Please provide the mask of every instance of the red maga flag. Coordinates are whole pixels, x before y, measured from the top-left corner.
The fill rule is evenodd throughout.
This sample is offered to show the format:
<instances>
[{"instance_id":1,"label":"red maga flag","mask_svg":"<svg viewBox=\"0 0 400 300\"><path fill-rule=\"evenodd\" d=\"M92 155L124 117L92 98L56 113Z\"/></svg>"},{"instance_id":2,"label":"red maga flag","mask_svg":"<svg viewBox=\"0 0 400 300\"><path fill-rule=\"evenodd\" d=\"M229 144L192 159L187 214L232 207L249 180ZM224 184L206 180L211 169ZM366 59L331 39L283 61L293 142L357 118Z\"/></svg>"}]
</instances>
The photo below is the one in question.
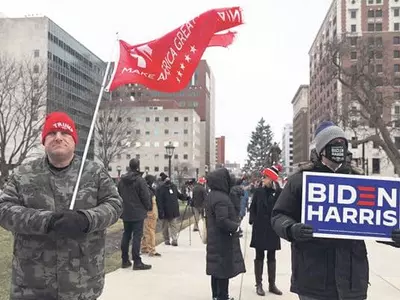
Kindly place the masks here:
<instances>
[{"instance_id":1,"label":"red maga flag","mask_svg":"<svg viewBox=\"0 0 400 300\"><path fill-rule=\"evenodd\" d=\"M176 92L185 88L189 82L206 48L215 46L226 47L232 43L235 36L235 32L230 32L219 34L215 34L224 30L243 24L242 11L240 7L233 7L209 10L158 39L145 43L137 45L131 45L124 41L119 41L120 50L119 59L114 70L111 80L106 90L111 91L122 85L137 83L145 86L151 89L164 92Z\"/></svg>"}]
</instances>

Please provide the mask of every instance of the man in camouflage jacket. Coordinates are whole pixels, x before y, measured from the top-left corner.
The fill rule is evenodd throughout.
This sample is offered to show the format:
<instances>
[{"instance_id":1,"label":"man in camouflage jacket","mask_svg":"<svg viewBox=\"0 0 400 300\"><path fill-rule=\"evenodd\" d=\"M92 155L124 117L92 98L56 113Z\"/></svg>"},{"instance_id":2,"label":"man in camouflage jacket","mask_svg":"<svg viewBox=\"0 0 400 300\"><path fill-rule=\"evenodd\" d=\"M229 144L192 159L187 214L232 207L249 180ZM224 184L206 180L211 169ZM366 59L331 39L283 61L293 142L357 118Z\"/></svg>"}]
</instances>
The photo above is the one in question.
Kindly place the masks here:
<instances>
[{"instance_id":1,"label":"man in camouflage jacket","mask_svg":"<svg viewBox=\"0 0 400 300\"><path fill-rule=\"evenodd\" d=\"M104 168L91 161L86 161L81 179L74 210L68 210L82 160L74 155L77 135L74 123L65 113L54 112L47 117L42 134L42 142L45 146L46 156L32 161L19 167L10 178L0 197L0 225L14 234L11 293L10 300L39 299L48 300L57 299L61 300L72 299L93 300L100 296L104 283L105 236L106 228L116 222L120 216L122 203L114 183Z\"/></svg>"}]
</instances>

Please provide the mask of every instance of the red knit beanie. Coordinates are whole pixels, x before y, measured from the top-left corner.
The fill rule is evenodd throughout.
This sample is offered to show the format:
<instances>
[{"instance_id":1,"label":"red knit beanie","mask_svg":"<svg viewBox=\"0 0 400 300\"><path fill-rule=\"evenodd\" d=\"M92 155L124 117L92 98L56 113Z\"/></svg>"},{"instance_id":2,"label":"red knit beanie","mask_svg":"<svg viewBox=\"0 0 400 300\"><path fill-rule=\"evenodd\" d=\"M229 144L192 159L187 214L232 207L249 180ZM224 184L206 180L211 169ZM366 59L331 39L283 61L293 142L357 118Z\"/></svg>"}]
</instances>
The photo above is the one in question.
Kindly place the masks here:
<instances>
[{"instance_id":1,"label":"red knit beanie","mask_svg":"<svg viewBox=\"0 0 400 300\"><path fill-rule=\"evenodd\" d=\"M279 171L277 167L273 166L272 167L264 169L262 172L262 175L270 178L272 181L277 182L279 178Z\"/></svg>"},{"instance_id":2,"label":"red knit beanie","mask_svg":"<svg viewBox=\"0 0 400 300\"><path fill-rule=\"evenodd\" d=\"M53 112L48 115L47 116L43 127L42 134L42 143L43 145L46 137L49 133L59 131L67 133L71 135L76 145L77 144L78 138L78 137L74 122L66 113L62 112Z\"/></svg>"}]
</instances>

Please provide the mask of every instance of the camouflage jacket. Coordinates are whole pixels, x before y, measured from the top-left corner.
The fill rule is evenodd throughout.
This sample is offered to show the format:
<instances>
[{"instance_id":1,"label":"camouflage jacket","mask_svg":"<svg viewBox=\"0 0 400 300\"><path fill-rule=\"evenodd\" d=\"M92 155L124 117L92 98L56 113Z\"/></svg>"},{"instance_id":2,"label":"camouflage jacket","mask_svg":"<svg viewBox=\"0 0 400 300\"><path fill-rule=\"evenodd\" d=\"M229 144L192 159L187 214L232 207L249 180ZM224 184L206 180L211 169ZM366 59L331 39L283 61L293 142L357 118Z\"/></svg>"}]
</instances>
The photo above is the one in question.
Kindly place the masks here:
<instances>
[{"instance_id":1,"label":"camouflage jacket","mask_svg":"<svg viewBox=\"0 0 400 300\"><path fill-rule=\"evenodd\" d=\"M0 225L13 233L14 237L12 272L12 283L10 299L15 300L33 299L86 300L98 298L102 291L104 283L105 233L106 228L117 221L121 213L122 201L112 180L106 171L99 165L91 161L86 161L75 205L75 210L81 210L89 219L89 229L87 234L76 239L58 237L55 233L47 233L47 226L52 213L67 210L71 201L81 162L80 158L75 157L70 166L60 171L50 168L46 158L40 158L19 167L11 177L0 196Z\"/></svg>"}]
</instances>

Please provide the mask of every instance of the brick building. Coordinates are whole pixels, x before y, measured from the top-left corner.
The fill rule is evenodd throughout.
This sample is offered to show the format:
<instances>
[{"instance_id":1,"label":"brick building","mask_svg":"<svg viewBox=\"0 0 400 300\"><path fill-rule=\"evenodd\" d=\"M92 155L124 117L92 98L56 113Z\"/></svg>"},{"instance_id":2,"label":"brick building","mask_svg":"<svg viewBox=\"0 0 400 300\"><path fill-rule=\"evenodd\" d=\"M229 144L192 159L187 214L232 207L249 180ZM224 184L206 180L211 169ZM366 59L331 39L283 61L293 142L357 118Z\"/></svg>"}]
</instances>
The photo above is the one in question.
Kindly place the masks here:
<instances>
[{"instance_id":1,"label":"brick building","mask_svg":"<svg viewBox=\"0 0 400 300\"><path fill-rule=\"evenodd\" d=\"M348 139L359 139L374 134L375 130L367 118L362 117L362 108L351 93L336 79L331 77L329 66L327 62L327 45L337 42L345 42L347 54L340 57L340 64L349 70L357 70L360 66L360 62L368 56L370 60L369 64L365 66L374 76L377 94L383 101L382 107L376 109L381 112L385 122L396 121L400 115L400 2L396 0L333 0L331 5L309 52L310 67L309 116L309 141L312 142L316 128L321 121L328 118L334 119L345 128ZM363 158L367 174L394 176L394 167L389 161L383 151L371 142L361 145L349 147L356 162ZM389 129L398 148L400 148L400 122L393 122ZM394 84L387 85L380 83L389 80Z\"/></svg>"}]
</instances>

